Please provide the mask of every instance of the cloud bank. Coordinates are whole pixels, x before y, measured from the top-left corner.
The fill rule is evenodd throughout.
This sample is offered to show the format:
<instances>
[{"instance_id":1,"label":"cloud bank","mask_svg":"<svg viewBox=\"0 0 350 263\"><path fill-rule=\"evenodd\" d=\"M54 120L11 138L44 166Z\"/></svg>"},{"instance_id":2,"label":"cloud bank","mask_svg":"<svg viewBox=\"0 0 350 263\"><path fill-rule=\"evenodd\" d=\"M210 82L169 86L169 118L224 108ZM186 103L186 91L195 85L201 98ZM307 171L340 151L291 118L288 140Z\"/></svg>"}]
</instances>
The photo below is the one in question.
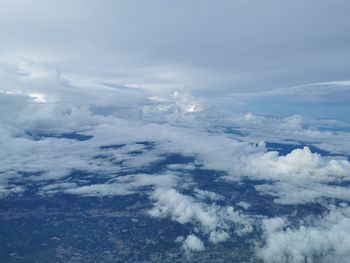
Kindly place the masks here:
<instances>
[{"instance_id":1,"label":"cloud bank","mask_svg":"<svg viewBox=\"0 0 350 263\"><path fill-rule=\"evenodd\" d=\"M115 196L140 195L149 206L143 213L150 220L171 220L185 229L186 233L174 240L185 254L204 252L228 242L245 240L253 261L258 258L266 262L345 262L349 255L349 187L350 175L349 74L349 29L348 2L340 0L330 6L326 1L290 2L272 1L268 4L256 1L252 4L241 1L204 2L188 1L167 2L154 0L141 3L133 1L77 1L68 4L64 1L33 1L29 4L14 0L2 2L0 10L1 49L0 54L0 199L15 198L32 194L40 198L64 195L86 198L111 198Z\"/></svg>"}]
</instances>

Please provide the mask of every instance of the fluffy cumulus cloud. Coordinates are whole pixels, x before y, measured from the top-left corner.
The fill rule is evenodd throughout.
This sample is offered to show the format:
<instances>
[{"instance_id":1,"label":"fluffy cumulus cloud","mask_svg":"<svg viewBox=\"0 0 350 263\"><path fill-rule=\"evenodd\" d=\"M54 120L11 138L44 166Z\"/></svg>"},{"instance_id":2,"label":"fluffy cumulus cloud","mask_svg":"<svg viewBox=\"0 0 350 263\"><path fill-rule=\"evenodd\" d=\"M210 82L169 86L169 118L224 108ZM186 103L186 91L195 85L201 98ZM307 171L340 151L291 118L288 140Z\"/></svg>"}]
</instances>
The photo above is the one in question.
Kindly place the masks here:
<instances>
[{"instance_id":1,"label":"fluffy cumulus cloud","mask_svg":"<svg viewBox=\"0 0 350 263\"><path fill-rule=\"evenodd\" d=\"M249 169L251 169L253 174L258 172L255 170L263 170L262 174L270 178L279 177L291 179L298 178L307 180L309 178L314 181L319 181L326 182L335 178L342 178L349 179L350 173L349 175L350 163L346 160L337 160L333 159L329 160L322 158L318 153L312 153L308 147L304 147L303 149L296 149L284 156L280 156L277 151L271 151L259 156L254 156L250 161Z\"/></svg>"},{"instance_id":2,"label":"fluffy cumulus cloud","mask_svg":"<svg viewBox=\"0 0 350 263\"><path fill-rule=\"evenodd\" d=\"M311 152L309 148L305 147L302 149L296 149L284 156L279 156L278 152L268 152L262 155L251 158L247 167L248 172L261 177L272 181L271 183L256 186L256 189L265 193L269 193L277 197L276 201L282 203L298 203L311 202L318 198L324 197L328 197L346 200L350 200L347 187L335 186L330 186L326 183L333 182L337 183L342 182L348 182L350 179L350 163L346 160L340 160L323 158L319 154Z\"/></svg>"},{"instance_id":3,"label":"fluffy cumulus cloud","mask_svg":"<svg viewBox=\"0 0 350 263\"><path fill-rule=\"evenodd\" d=\"M189 234L183 241L183 250L184 248L187 252L192 251L198 252L199 251L203 251L205 248L203 242L196 236L192 234ZM182 238L178 239L180 241L181 239Z\"/></svg>"},{"instance_id":4,"label":"fluffy cumulus cloud","mask_svg":"<svg viewBox=\"0 0 350 263\"><path fill-rule=\"evenodd\" d=\"M226 207L219 206L215 204L207 204L196 200L192 197L182 194L172 189L165 189L159 188L153 193L152 197L155 201L154 207L148 213L153 217L166 218L168 217L181 224L185 224L190 223L198 227L202 233L209 236L209 241L213 243L218 243L228 239L232 230L238 235L243 235L252 232L253 228L251 224L251 219L230 206Z\"/></svg>"},{"instance_id":5,"label":"fluffy cumulus cloud","mask_svg":"<svg viewBox=\"0 0 350 263\"><path fill-rule=\"evenodd\" d=\"M331 207L330 211L320 217L314 219L306 224L302 224L297 227L289 226L287 221L282 218L274 218L263 220L263 228L265 239L265 245L258 250L258 256L266 262L290 262L294 263L309 262L340 262L344 263L348 261L350 254L350 210L348 206L344 204L340 207Z\"/></svg>"}]
</instances>

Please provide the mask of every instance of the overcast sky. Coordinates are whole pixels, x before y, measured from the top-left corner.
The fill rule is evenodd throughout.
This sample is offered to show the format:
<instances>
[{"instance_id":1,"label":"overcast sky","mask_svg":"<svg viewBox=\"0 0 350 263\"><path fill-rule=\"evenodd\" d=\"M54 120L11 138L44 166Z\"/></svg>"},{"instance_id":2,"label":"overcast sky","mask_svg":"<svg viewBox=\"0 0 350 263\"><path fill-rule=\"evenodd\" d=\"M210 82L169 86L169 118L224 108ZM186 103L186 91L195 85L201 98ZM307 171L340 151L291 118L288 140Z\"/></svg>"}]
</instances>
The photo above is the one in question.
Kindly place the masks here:
<instances>
[{"instance_id":1,"label":"overcast sky","mask_svg":"<svg viewBox=\"0 0 350 263\"><path fill-rule=\"evenodd\" d=\"M46 63L54 66L68 77L87 76L96 80L113 84L144 88L157 91L182 89L197 95L219 96L229 93L266 91L319 82L342 81L350 79L350 18L349 14L350 2L346 0L312 0L304 1L270 0L266 1L248 0L195 1L191 0L166 1L156 0L143 1L93 0L58 1L52 0L34 0L30 1L10 0L0 0L0 60L4 63L16 63L21 59Z\"/></svg>"}]
</instances>

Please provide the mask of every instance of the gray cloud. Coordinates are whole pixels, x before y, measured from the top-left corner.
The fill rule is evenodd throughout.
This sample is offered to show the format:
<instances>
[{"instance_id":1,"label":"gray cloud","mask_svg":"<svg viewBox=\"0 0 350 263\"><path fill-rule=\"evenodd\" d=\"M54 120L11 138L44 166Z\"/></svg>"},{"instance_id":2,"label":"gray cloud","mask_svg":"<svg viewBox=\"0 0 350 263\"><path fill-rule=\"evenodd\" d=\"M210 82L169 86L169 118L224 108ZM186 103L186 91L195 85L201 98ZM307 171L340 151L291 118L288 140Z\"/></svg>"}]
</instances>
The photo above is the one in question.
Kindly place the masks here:
<instances>
[{"instance_id":1,"label":"gray cloud","mask_svg":"<svg viewBox=\"0 0 350 263\"><path fill-rule=\"evenodd\" d=\"M2 38L2 58L20 57L56 63L62 71L93 76L104 80L108 78L119 84L128 83L158 89L180 87L193 90L205 90L210 93L231 92L246 90L265 90L315 82L349 79L347 69L350 65L347 59L349 52L349 17L347 13L349 2L342 0L333 2L316 0L304 2L286 1L222 1L218 2L206 1L162 1L154 0L145 2L133 1L76 1L72 3L64 1L43 1L37 0L30 3L18 1L2 1L0 15Z\"/></svg>"}]
</instances>

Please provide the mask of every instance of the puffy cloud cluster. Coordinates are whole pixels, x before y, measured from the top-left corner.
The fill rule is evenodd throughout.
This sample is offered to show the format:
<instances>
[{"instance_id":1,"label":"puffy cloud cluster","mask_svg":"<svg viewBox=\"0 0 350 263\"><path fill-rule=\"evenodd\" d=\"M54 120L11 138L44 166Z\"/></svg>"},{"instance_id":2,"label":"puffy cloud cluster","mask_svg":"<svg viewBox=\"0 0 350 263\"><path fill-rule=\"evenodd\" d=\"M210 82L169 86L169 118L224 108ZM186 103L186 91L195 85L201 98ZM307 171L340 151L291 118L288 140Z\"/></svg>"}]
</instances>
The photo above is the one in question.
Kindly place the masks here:
<instances>
[{"instance_id":1,"label":"puffy cloud cluster","mask_svg":"<svg viewBox=\"0 0 350 263\"><path fill-rule=\"evenodd\" d=\"M335 262L344 263L349 261L350 253L350 209L346 204L341 207L331 207L331 210L321 217L318 217L306 224L295 227L288 226L288 222L282 218L274 218L263 220L263 227L265 243L262 247L257 250L257 255L266 262L289 262L293 263L314 262Z\"/></svg>"},{"instance_id":2,"label":"puffy cloud cluster","mask_svg":"<svg viewBox=\"0 0 350 263\"><path fill-rule=\"evenodd\" d=\"M209 241L213 243L218 243L227 240L230 236L231 229L234 229L235 233L239 235L243 235L252 232L253 228L251 223L251 219L237 211L231 206L222 207L215 204L209 204L195 200L193 197L182 194L173 189L167 189L159 188L152 194L152 198L155 201L154 206L148 213L153 217L164 218L168 217L181 224L185 224L190 223L199 228L202 233L209 236Z\"/></svg>"},{"instance_id":3,"label":"puffy cloud cluster","mask_svg":"<svg viewBox=\"0 0 350 263\"><path fill-rule=\"evenodd\" d=\"M179 236L176 240L176 242L183 242L182 247L187 253L193 251L195 252L202 251L205 249L203 242L195 235L193 234L189 234L185 239L183 236Z\"/></svg>"},{"instance_id":4,"label":"puffy cloud cluster","mask_svg":"<svg viewBox=\"0 0 350 263\"><path fill-rule=\"evenodd\" d=\"M297 203L312 202L323 197L327 197L345 200L350 200L350 195L347 187L333 185L331 186L326 184L332 182L337 183L350 181L350 165L349 161L345 160L328 159L323 157L316 153L312 153L308 147L301 149L296 149L284 156L280 156L277 152L268 152L258 156L251 156L246 167L247 172L254 176L273 181L269 184L257 185L256 189L265 193L271 194L277 197L276 201L280 203L289 204Z\"/></svg>"},{"instance_id":5,"label":"puffy cloud cluster","mask_svg":"<svg viewBox=\"0 0 350 263\"><path fill-rule=\"evenodd\" d=\"M248 159L249 165L246 169L247 173L256 175L270 179L278 179L280 178L292 181L296 179L317 181L320 182L327 182L338 178L341 179L343 178L350 179L349 168L350 170L350 163L346 160L339 160L323 158L318 153L312 153L308 147L304 147L303 149L296 149L284 156L280 156L278 152L274 151L270 151L263 154L251 155Z\"/></svg>"}]
</instances>

